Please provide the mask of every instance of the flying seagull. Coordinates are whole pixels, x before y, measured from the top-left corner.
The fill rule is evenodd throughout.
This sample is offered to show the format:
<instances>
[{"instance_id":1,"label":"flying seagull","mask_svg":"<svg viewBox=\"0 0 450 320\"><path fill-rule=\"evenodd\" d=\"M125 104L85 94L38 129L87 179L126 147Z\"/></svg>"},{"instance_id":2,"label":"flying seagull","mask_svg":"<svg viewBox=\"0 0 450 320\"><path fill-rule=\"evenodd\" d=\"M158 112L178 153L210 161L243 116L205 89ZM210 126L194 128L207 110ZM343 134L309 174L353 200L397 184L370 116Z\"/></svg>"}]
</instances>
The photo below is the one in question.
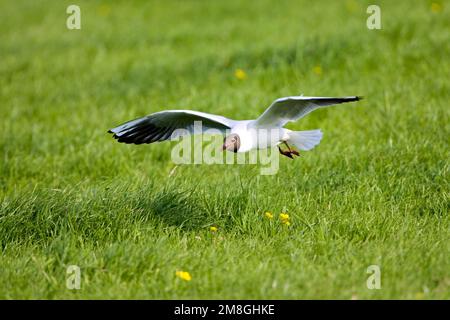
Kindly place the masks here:
<instances>
[{"instance_id":1,"label":"flying seagull","mask_svg":"<svg viewBox=\"0 0 450 320\"><path fill-rule=\"evenodd\" d=\"M125 123L108 131L119 142L130 144L146 144L168 140L173 140L181 136L197 133L194 129L195 123L201 122L201 133L219 132L225 136L222 149L234 152L245 152L255 149L267 148L277 146L281 154L293 159L293 155L299 156L299 152L291 147L290 144L303 151L313 149L322 139L321 129L305 131L294 131L284 128L287 123L295 121L305 116L316 109L333 105L359 100L363 98L358 96L340 97L319 97L291 96L277 99L256 120L233 120L222 116L190 110L168 110L154 113ZM269 132L264 135L255 134L255 132ZM284 145L287 149L282 149L279 145Z\"/></svg>"}]
</instances>

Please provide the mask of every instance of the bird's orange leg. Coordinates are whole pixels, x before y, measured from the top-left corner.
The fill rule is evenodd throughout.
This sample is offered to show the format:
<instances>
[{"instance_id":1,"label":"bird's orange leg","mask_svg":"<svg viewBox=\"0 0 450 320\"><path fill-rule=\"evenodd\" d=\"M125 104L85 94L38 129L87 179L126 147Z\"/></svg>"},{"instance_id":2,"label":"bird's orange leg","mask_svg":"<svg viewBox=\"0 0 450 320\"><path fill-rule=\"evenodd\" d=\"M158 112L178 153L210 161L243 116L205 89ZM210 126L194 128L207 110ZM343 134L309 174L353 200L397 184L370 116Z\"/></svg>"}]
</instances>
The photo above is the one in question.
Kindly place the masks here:
<instances>
[{"instance_id":1,"label":"bird's orange leg","mask_svg":"<svg viewBox=\"0 0 450 320\"><path fill-rule=\"evenodd\" d=\"M286 141L284 141L284 145L285 144L289 151L289 153L293 154L297 156L300 156L299 152L293 149L288 145Z\"/></svg>"},{"instance_id":2,"label":"bird's orange leg","mask_svg":"<svg viewBox=\"0 0 450 320\"><path fill-rule=\"evenodd\" d=\"M292 155L290 151L286 151L282 150L278 145L278 147L280 154L281 154L290 158L293 159Z\"/></svg>"}]
</instances>

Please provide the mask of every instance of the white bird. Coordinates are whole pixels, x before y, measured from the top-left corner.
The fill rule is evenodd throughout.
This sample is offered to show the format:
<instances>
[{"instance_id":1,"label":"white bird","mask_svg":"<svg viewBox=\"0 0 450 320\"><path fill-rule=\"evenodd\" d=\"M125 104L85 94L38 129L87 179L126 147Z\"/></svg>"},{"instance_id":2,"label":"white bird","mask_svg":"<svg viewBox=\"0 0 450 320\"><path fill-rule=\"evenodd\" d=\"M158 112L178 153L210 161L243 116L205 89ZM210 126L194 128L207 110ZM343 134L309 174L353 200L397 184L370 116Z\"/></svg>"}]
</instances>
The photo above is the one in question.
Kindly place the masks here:
<instances>
[{"instance_id":1,"label":"white bird","mask_svg":"<svg viewBox=\"0 0 450 320\"><path fill-rule=\"evenodd\" d=\"M298 120L316 109L337 104L361 100L363 98L358 96L342 97L317 97L291 96L277 99L270 105L260 117L254 120L233 120L222 116L190 110L168 110L154 113L125 123L108 131L120 142L138 144L158 142L175 139L183 135L195 134L194 125L197 121L202 123L202 133L212 133L211 131L219 132L225 136L222 150L237 152L245 152L255 149L259 149L277 146L281 154L291 158L295 155L299 155L298 151L294 150L289 144L293 145L300 150L310 150L320 143L322 136L321 129L306 131L294 131L284 128L287 123ZM284 151L279 147L283 143L288 149ZM264 131L264 135L258 134Z\"/></svg>"}]
</instances>

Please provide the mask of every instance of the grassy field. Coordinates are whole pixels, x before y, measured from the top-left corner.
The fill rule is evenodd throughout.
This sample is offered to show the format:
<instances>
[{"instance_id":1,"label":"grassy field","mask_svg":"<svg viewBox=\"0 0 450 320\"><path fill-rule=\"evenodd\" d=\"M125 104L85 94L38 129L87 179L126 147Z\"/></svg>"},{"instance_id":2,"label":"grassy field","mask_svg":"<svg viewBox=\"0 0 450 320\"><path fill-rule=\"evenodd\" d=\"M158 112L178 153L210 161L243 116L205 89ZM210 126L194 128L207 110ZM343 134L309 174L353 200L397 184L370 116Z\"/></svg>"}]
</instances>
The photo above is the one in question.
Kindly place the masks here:
<instances>
[{"instance_id":1,"label":"grassy field","mask_svg":"<svg viewBox=\"0 0 450 320\"><path fill-rule=\"evenodd\" d=\"M450 7L443 1L375 1L382 9L382 30L368 30L366 7L374 1L189 1L133 2L0 0L0 298L75 299L121 298L170 299L182 298L277 299L382 299L387 298L450 299L449 136ZM362 102L320 110L288 127L295 130L322 129L325 137L319 146L294 161L282 156L278 175L259 175L259 165L184 165L176 167L171 160L172 143L136 146L116 143L106 131L124 121L168 108L194 109L238 119L256 118L275 98L299 94L325 96L364 95ZM81 7L81 30L66 29L66 7L74 2ZM77 264L81 269L81 290L66 289L66 267ZM368 266L379 265L381 272L381 289L369 290L366 285ZM291 226L283 225L278 217L282 211L290 214ZM176 271L188 271L193 279L187 282L176 276ZM239 80L234 74L240 68L246 76ZM274 219L265 218L265 211L273 212Z\"/></svg>"}]
</instances>

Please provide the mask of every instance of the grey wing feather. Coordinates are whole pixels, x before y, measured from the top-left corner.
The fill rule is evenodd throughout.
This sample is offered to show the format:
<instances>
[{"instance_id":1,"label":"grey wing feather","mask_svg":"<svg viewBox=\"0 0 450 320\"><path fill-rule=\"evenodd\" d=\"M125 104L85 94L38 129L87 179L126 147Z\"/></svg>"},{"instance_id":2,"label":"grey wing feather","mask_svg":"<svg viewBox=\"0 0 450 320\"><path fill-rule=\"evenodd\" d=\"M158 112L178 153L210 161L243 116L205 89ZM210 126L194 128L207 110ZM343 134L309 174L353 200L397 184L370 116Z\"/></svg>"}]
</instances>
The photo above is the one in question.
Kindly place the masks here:
<instances>
[{"instance_id":1,"label":"grey wing feather","mask_svg":"<svg viewBox=\"0 0 450 320\"><path fill-rule=\"evenodd\" d=\"M305 116L311 112L319 108L333 105L343 103L361 100L363 98L358 96L342 97L315 97L294 96L290 97L280 98L273 102L269 108L254 122L254 126L259 127L280 127L291 121L295 121Z\"/></svg>"},{"instance_id":2,"label":"grey wing feather","mask_svg":"<svg viewBox=\"0 0 450 320\"><path fill-rule=\"evenodd\" d=\"M109 133L113 133L113 137L120 142L131 144L140 144L158 142L168 140L172 140L181 136L196 133L194 130L196 122L201 122L201 133L207 131L211 133L212 129L217 133L224 133L234 125L235 121L224 117L206 113L188 110L169 110L148 115L148 116L129 121L108 131Z\"/></svg>"}]
</instances>

